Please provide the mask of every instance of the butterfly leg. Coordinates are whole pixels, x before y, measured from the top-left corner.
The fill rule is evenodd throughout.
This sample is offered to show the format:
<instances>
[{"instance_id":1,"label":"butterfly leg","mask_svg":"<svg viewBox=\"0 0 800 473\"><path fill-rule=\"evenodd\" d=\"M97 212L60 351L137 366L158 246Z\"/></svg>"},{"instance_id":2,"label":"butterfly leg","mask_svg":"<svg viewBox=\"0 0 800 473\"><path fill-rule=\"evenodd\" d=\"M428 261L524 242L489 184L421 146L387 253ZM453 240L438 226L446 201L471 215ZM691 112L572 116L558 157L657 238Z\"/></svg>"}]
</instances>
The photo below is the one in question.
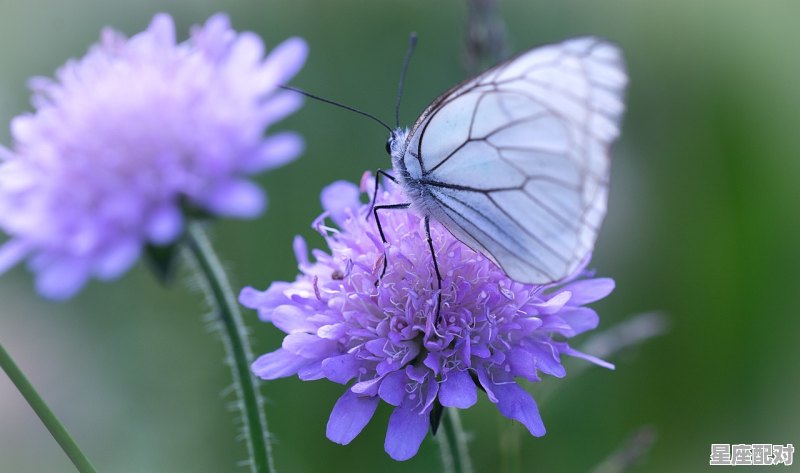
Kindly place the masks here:
<instances>
[{"instance_id":1,"label":"butterfly leg","mask_svg":"<svg viewBox=\"0 0 800 473\"><path fill-rule=\"evenodd\" d=\"M381 169L377 169L376 174L375 183L371 202L371 206L368 212L367 211L366 219L369 220L369 216L373 213L375 207L377 195L379 187L380 177L382 176L389 179L396 184L397 182L396 178Z\"/></svg>"},{"instance_id":2,"label":"butterfly leg","mask_svg":"<svg viewBox=\"0 0 800 473\"><path fill-rule=\"evenodd\" d=\"M377 205L373 205L371 214L374 214L375 219L381 240L384 245L384 252L383 267L379 279L375 282L375 286L377 286L379 282L383 277L387 270L388 257L386 251L385 246L387 242L378 213L379 210L387 210L408 209L412 203L399 203L401 204Z\"/></svg>"},{"instance_id":3,"label":"butterfly leg","mask_svg":"<svg viewBox=\"0 0 800 473\"><path fill-rule=\"evenodd\" d=\"M436 299L436 320L439 321L441 309L441 299L442 295L441 291L442 287L442 278L434 249L430 231L430 217L426 214L424 219L425 225L426 238L430 251L437 279L437 283L438 295Z\"/></svg>"}]
</instances>

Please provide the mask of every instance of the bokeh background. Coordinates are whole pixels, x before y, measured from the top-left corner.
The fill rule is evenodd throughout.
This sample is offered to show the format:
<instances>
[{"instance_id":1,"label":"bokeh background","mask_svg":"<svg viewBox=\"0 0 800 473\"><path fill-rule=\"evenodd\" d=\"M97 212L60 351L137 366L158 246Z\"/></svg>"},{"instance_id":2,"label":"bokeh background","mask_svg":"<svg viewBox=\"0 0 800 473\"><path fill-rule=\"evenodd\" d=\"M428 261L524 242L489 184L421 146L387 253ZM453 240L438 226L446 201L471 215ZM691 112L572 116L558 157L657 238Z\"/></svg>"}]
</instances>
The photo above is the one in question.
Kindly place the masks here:
<instances>
[{"instance_id":1,"label":"bokeh background","mask_svg":"<svg viewBox=\"0 0 800 473\"><path fill-rule=\"evenodd\" d=\"M592 267L617 281L616 292L596 305L605 330L638 313L659 309L670 318L670 333L615 355L616 372L593 368L562 380L549 379L531 391L555 390L540 406L549 433L540 440L521 434L522 471L561 472L590 471L642 426L651 426L658 438L637 472L703 471L708 468L710 443L791 443L800 447L799 305L800 219L800 2L772 0L558 1L508 0L500 4L513 52L580 34L598 34L619 43L625 52L631 79L623 135L614 152L610 210L596 249ZM229 378L219 339L206 328L202 298L190 282L162 289L142 264L113 284L91 283L77 298L64 304L38 300L28 273L19 268L0 278L0 339L102 472L246 472L235 464L246 457L243 444L234 442L234 416L227 411ZM30 109L25 81L31 75L50 75L65 59L82 55L106 24L130 34L143 30L155 12L172 12L182 34L217 10L229 12L236 29L257 31L270 46L293 34L307 38L312 52L294 84L392 120L396 83L409 31L418 31L420 42L409 73L401 120L408 124L439 93L464 77L465 4L461 0L347 1L281 0L176 1L0 0L0 142L9 145L8 120ZM385 132L371 122L323 104L311 103L281 126L303 132L308 150L298 162L259 178L272 198L267 214L255 222L223 221L214 226L215 240L239 287L293 279L296 272L290 241L298 232L317 245L321 244L308 225L320 211L318 195L323 186L337 179L358 180L363 172L390 165L384 151ZM269 423L277 439L275 459L280 472L439 472L437 445L428 437L417 457L403 464L389 460L382 447L389 409L382 405L373 421L349 447L331 444L324 436L328 413L343 389L327 381L309 382L286 378L264 385ZM7 379L0 374L0 473L73 472L72 466ZM502 452L517 426L505 419L485 397L464 415L477 472L503 471ZM245 311L259 354L279 346L280 333Z\"/></svg>"}]
</instances>

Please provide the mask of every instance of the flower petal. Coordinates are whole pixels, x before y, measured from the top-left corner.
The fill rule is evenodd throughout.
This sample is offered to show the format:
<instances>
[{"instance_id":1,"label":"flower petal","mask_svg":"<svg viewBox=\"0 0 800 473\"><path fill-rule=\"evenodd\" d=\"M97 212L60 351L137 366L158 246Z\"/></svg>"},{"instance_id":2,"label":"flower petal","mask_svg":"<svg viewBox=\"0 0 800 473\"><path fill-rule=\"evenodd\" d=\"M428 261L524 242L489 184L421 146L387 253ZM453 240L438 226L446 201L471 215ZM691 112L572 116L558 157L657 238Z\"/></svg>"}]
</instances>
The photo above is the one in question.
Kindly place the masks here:
<instances>
[{"instance_id":1,"label":"flower petal","mask_svg":"<svg viewBox=\"0 0 800 473\"><path fill-rule=\"evenodd\" d=\"M303 97L295 92L286 90L288 91L273 93L269 101L262 105L260 109L260 113L263 120L271 122L280 120L293 113L303 105Z\"/></svg>"},{"instance_id":2,"label":"flower petal","mask_svg":"<svg viewBox=\"0 0 800 473\"><path fill-rule=\"evenodd\" d=\"M261 378L267 380L271 380L296 374L304 366L309 363L309 360L289 352L283 349L279 349L275 351L261 356L252 363L251 368L252 372Z\"/></svg>"},{"instance_id":3,"label":"flower petal","mask_svg":"<svg viewBox=\"0 0 800 473\"><path fill-rule=\"evenodd\" d=\"M158 45L163 46L170 46L175 44L176 38L175 26L171 15L160 13L155 15L148 27L147 30Z\"/></svg>"},{"instance_id":4,"label":"flower petal","mask_svg":"<svg viewBox=\"0 0 800 473\"><path fill-rule=\"evenodd\" d=\"M283 85L297 73L303 65L306 59L308 52L308 47L306 43L302 38L294 37L285 40L273 49L268 56L262 68L262 73L266 80L263 86L267 88L271 88L279 85Z\"/></svg>"},{"instance_id":5,"label":"flower petal","mask_svg":"<svg viewBox=\"0 0 800 473\"><path fill-rule=\"evenodd\" d=\"M204 203L211 211L218 214L232 217L247 218L254 218L261 214L266 206L266 198L262 190L255 184L251 182L243 180L227 182L216 187L206 199Z\"/></svg>"},{"instance_id":6,"label":"flower petal","mask_svg":"<svg viewBox=\"0 0 800 473\"><path fill-rule=\"evenodd\" d=\"M509 351L509 360L512 370L511 375L521 377L529 381L536 382L541 381L537 374L535 357L527 350L520 348L515 348Z\"/></svg>"},{"instance_id":7,"label":"flower petal","mask_svg":"<svg viewBox=\"0 0 800 473\"><path fill-rule=\"evenodd\" d=\"M316 361L308 364L304 366L298 370L298 378L303 381L308 381L321 379L325 377L322 367L322 361Z\"/></svg>"},{"instance_id":8,"label":"flower petal","mask_svg":"<svg viewBox=\"0 0 800 473\"><path fill-rule=\"evenodd\" d=\"M0 249L0 274L4 273L28 255L30 248L27 242L20 240L12 240L5 243Z\"/></svg>"},{"instance_id":9,"label":"flower petal","mask_svg":"<svg viewBox=\"0 0 800 473\"><path fill-rule=\"evenodd\" d=\"M266 291L260 291L251 287L246 287L241 290L239 297L239 302L245 307L258 310L260 319L265 322L270 322L273 311L278 306L290 302L289 298L285 296L284 291L291 288L292 284L284 282L278 281L272 283Z\"/></svg>"},{"instance_id":10,"label":"flower petal","mask_svg":"<svg viewBox=\"0 0 800 473\"><path fill-rule=\"evenodd\" d=\"M566 336L571 337L596 328L599 323L599 317L593 309L586 307L580 307L574 309L562 311L559 315L570 327L572 329L562 334Z\"/></svg>"},{"instance_id":11,"label":"flower petal","mask_svg":"<svg viewBox=\"0 0 800 473\"><path fill-rule=\"evenodd\" d=\"M242 171L249 174L263 172L288 164L301 154L305 144L299 134L292 132L281 132L273 135L265 139L258 151L241 163Z\"/></svg>"},{"instance_id":12,"label":"flower petal","mask_svg":"<svg viewBox=\"0 0 800 473\"><path fill-rule=\"evenodd\" d=\"M448 372L447 376L441 383L439 393L439 399L442 405L446 407L455 407L463 409L469 408L477 402L477 389L474 382L469 374L467 370L453 370Z\"/></svg>"},{"instance_id":13,"label":"flower petal","mask_svg":"<svg viewBox=\"0 0 800 473\"><path fill-rule=\"evenodd\" d=\"M308 249L307 244L304 238L300 235L296 235L293 240L292 248L299 266L301 269L309 263L308 254Z\"/></svg>"},{"instance_id":14,"label":"flower petal","mask_svg":"<svg viewBox=\"0 0 800 473\"><path fill-rule=\"evenodd\" d=\"M413 408L410 402L394 409L390 417L384 445L385 450L393 460L403 461L412 458L417 452L428 431L429 416L419 412Z\"/></svg>"},{"instance_id":15,"label":"flower petal","mask_svg":"<svg viewBox=\"0 0 800 473\"><path fill-rule=\"evenodd\" d=\"M351 388L352 391L358 394L372 396L377 396L381 381L383 380L383 376L379 376L374 378L354 384Z\"/></svg>"},{"instance_id":16,"label":"flower petal","mask_svg":"<svg viewBox=\"0 0 800 473\"><path fill-rule=\"evenodd\" d=\"M406 394L405 387L408 379L404 371L395 371L385 376L380 385L378 392L380 398L389 404L395 406L400 406Z\"/></svg>"},{"instance_id":17,"label":"flower petal","mask_svg":"<svg viewBox=\"0 0 800 473\"><path fill-rule=\"evenodd\" d=\"M336 351L336 342L320 338L315 335L299 332L287 335L284 339L282 344L282 348L293 354L309 359L318 359L329 355Z\"/></svg>"},{"instance_id":18,"label":"flower petal","mask_svg":"<svg viewBox=\"0 0 800 473\"><path fill-rule=\"evenodd\" d=\"M591 355L582 352L574 349L569 346L565 343L561 343L560 346L560 351L564 354L578 358L584 359L597 365L605 368L613 370L615 369L615 365L606 361Z\"/></svg>"},{"instance_id":19,"label":"flower petal","mask_svg":"<svg viewBox=\"0 0 800 473\"><path fill-rule=\"evenodd\" d=\"M342 384L346 383L358 375L360 366L359 360L352 354L344 354L346 355L334 356L325 359L322 363L322 369L325 377L334 382Z\"/></svg>"},{"instance_id":20,"label":"flower petal","mask_svg":"<svg viewBox=\"0 0 800 473\"><path fill-rule=\"evenodd\" d=\"M284 304L277 307L272 311L271 318L272 323L279 329L288 334L299 333L306 333L313 332L316 328L314 324L310 323L307 319L308 314L305 313L302 308L292 305Z\"/></svg>"},{"instance_id":21,"label":"flower petal","mask_svg":"<svg viewBox=\"0 0 800 473\"><path fill-rule=\"evenodd\" d=\"M165 205L151 214L145 228L145 232L148 239L153 243L157 245L163 245L172 242L181 232L183 225L183 216L177 207L173 205Z\"/></svg>"},{"instance_id":22,"label":"flower petal","mask_svg":"<svg viewBox=\"0 0 800 473\"><path fill-rule=\"evenodd\" d=\"M41 269L37 275L36 282L37 291L44 297L56 300L65 300L70 298L78 292L86 282L90 274L89 269L86 265L86 262L75 259L68 261L63 260L45 267Z\"/></svg>"},{"instance_id":23,"label":"flower petal","mask_svg":"<svg viewBox=\"0 0 800 473\"><path fill-rule=\"evenodd\" d=\"M358 188L355 184L345 181L337 181L324 188L321 194L321 199L323 208L330 213L332 220L340 226L344 223L348 215L348 211L355 213L360 205L359 197L360 193Z\"/></svg>"},{"instance_id":24,"label":"flower petal","mask_svg":"<svg viewBox=\"0 0 800 473\"><path fill-rule=\"evenodd\" d=\"M495 383L491 382L485 369L483 364L477 364L475 368L480 384L483 388L491 402L496 403L499 401L494 392Z\"/></svg>"},{"instance_id":25,"label":"flower petal","mask_svg":"<svg viewBox=\"0 0 800 473\"><path fill-rule=\"evenodd\" d=\"M541 314L553 314L561 310L564 306L571 299L572 295L569 291L562 291L552 297L544 302L536 305L536 306Z\"/></svg>"},{"instance_id":26,"label":"flower petal","mask_svg":"<svg viewBox=\"0 0 800 473\"><path fill-rule=\"evenodd\" d=\"M359 396L348 389L337 401L330 415L326 430L326 437L337 444L348 445L363 429L369 422L374 414L380 398L374 397Z\"/></svg>"},{"instance_id":27,"label":"flower petal","mask_svg":"<svg viewBox=\"0 0 800 473\"><path fill-rule=\"evenodd\" d=\"M542 420L539 414L538 408L532 396L514 382L509 383L495 384L494 391L498 399L497 405L501 414L511 419L519 421L529 430L532 435L539 437L545 435L546 431Z\"/></svg>"},{"instance_id":28,"label":"flower petal","mask_svg":"<svg viewBox=\"0 0 800 473\"><path fill-rule=\"evenodd\" d=\"M592 279L574 281L563 288L569 291L573 294L570 304L574 306L587 304L602 299L612 292L615 287L615 281L610 278L596 278Z\"/></svg>"},{"instance_id":29,"label":"flower petal","mask_svg":"<svg viewBox=\"0 0 800 473\"><path fill-rule=\"evenodd\" d=\"M557 349L550 343L543 341L529 346L527 348L535 358L537 369L549 375L561 378L566 375L566 371L560 361L560 357Z\"/></svg>"},{"instance_id":30,"label":"flower petal","mask_svg":"<svg viewBox=\"0 0 800 473\"><path fill-rule=\"evenodd\" d=\"M94 271L98 278L104 280L110 280L118 277L132 266L138 259L141 253L142 248L140 242L132 238L125 241L121 241L99 259L95 265Z\"/></svg>"},{"instance_id":31,"label":"flower petal","mask_svg":"<svg viewBox=\"0 0 800 473\"><path fill-rule=\"evenodd\" d=\"M253 33L245 32L240 34L238 38L228 51L227 62L226 66L236 69L246 71L252 68L252 66L258 63L264 53L264 47L263 43L259 37Z\"/></svg>"}]
</instances>

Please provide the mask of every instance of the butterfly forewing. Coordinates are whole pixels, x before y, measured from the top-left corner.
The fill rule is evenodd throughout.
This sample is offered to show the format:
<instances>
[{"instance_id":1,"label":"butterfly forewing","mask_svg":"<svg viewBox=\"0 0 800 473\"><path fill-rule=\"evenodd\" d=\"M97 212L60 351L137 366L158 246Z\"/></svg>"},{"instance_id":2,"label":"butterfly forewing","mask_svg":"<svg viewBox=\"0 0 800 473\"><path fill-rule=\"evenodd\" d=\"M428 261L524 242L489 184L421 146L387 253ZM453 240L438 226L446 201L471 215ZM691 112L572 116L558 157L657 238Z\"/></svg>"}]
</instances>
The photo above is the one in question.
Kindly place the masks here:
<instances>
[{"instance_id":1,"label":"butterfly forewing","mask_svg":"<svg viewBox=\"0 0 800 473\"><path fill-rule=\"evenodd\" d=\"M622 95L627 79L618 48L597 38L580 38L528 51L456 87L439 97L419 118L410 133L402 160L409 176L416 205L439 221L458 239L496 262L513 279L527 283L546 283L562 279L572 274L592 250L606 207L610 161L607 148L618 134L623 105Z\"/></svg>"}]
</instances>

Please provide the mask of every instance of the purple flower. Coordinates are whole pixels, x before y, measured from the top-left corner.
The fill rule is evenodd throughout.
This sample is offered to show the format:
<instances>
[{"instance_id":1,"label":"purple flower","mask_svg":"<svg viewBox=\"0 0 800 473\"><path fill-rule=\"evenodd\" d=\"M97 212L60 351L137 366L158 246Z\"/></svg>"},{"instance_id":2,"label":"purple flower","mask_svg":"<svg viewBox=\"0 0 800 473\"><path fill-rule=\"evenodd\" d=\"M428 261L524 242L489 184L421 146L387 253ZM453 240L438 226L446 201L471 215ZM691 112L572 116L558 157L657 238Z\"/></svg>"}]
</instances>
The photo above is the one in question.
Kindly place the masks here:
<instances>
[{"instance_id":1,"label":"purple flower","mask_svg":"<svg viewBox=\"0 0 800 473\"><path fill-rule=\"evenodd\" d=\"M300 154L302 142L298 134L283 132L264 138L265 128L296 110L301 102L298 94L277 89L300 69L308 52L305 42L297 38L286 40L264 58L264 44L254 33L235 33L224 14L213 15L203 26L193 28L188 42L176 43L174 23L169 15L158 14L145 31L127 39L113 30L104 30L99 41L83 58L67 62L52 79L38 77L30 81L35 112L16 117L11 125L14 142L13 150L0 147L0 227L12 237L0 250L0 274L27 256L37 277L38 292L47 297L59 299L71 297L91 276L109 280L123 274L138 258L145 244L163 245L174 241L183 230L182 207L188 205L214 215L244 218L258 217L266 205L262 191L245 176L288 163Z\"/></svg>"},{"instance_id":2,"label":"purple flower","mask_svg":"<svg viewBox=\"0 0 800 473\"><path fill-rule=\"evenodd\" d=\"M268 380L297 374L303 381L323 378L350 386L333 407L327 429L328 439L345 445L355 438L370 420L380 399L395 407L386 432L385 450L394 460L405 460L415 455L428 430L429 416L437 401L443 406L465 409L476 403L480 388L504 416L521 422L535 436L544 435L545 429L534 400L517 382L519 378L538 383L541 373L563 378L562 355L576 356L612 369L610 364L577 351L563 340L597 327L598 315L584 305L604 297L614 289L613 280L580 278L586 272L558 285L537 286L514 282L486 258L466 247L437 223L430 228L443 279L440 321L435 321L437 282L421 216L412 211L383 211L381 221L388 240L388 269L376 287L382 266L384 248L373 220L364 219L368 207L360 202L356 185L338 181L322 191L324 212L314 225L328 242L331 254L315 249L315 262L309 261L305 242L297 236L294 245L301 273L294 283L276 282L263 292L247 287L240 293L241 304L257 310L260 318L287 333L280 348L257 359L252 366L253 373ZM379 194L379 203L405 202L401 189L393 185ZM324 218L331 217L338 229L325 226ZM362 189L369 187L367 174Z\"/></svg>"}]
</instances>

